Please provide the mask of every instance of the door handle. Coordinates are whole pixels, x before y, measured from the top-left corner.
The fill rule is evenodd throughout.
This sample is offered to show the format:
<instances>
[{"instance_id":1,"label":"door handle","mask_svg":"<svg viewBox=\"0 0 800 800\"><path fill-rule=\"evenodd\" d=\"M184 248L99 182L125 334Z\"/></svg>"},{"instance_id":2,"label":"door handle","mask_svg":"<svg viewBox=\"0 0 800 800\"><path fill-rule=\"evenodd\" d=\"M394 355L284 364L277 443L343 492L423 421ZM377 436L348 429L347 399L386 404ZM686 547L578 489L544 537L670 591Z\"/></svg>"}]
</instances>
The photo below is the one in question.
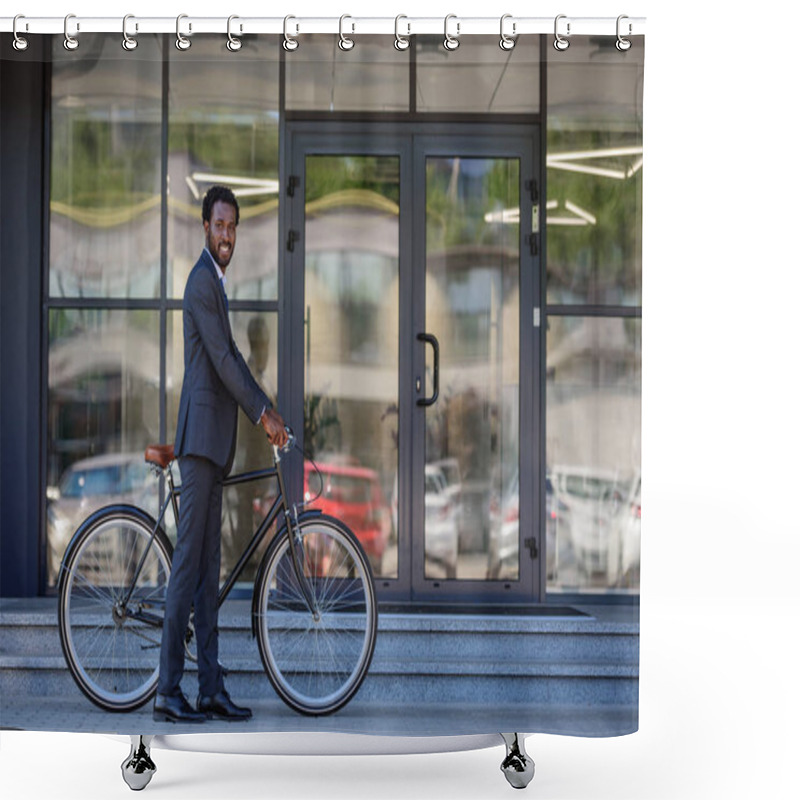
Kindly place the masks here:
<instances>
[{"instance_id":1,"label":"door handle","mask_svg":"<svg viewBox=\"0 0 800 800\"><path fill-rule=\"evenodd\" d=\"M433 375L433 393L430 397L426 397L417 399L417 405L422 406L431 406L436 403L439 393L439 363L440 357L438 340L433 334L427 333L417 333L417 340L430 344L433 349L434 358Z\"/></svg>"}]
</instances>

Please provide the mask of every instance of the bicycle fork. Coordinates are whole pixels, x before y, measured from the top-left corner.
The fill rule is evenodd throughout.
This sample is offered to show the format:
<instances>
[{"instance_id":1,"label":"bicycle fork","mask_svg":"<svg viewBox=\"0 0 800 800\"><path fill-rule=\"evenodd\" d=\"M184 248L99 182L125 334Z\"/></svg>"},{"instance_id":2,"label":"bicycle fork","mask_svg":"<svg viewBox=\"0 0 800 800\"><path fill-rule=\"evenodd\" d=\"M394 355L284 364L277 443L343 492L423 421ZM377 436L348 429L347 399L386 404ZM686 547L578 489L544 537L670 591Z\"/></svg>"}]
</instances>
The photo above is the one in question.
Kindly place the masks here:
<instances>
[{"instance_id":1,"label":"bicycle fork","mask_svg":"<svg viewBox=\"0 0 800 800\"><path fill-rule=\"evenodd\" d=\"M315 622L319 622L320 618L319 609L306 577L298 550L295 534L295 530L299 530L297 505L293 504L291 512L284 513L287 528L289 547L294 568L305 602ZM282 497L287 498L286 488L282 469L280 467L281 456L279 448L273 445L273 449L279 485L279 490Z\"/></svg>"}]
</instances>

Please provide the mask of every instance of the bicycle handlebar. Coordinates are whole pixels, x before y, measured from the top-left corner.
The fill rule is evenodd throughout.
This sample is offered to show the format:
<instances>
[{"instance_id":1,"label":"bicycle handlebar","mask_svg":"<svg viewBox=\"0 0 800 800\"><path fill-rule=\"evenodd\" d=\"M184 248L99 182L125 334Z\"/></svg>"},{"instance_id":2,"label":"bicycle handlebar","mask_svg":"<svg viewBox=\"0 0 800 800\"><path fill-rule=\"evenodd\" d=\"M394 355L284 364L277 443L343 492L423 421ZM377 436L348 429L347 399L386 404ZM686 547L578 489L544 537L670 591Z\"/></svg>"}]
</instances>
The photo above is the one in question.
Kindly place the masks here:
<instances>
[{"instance_id":1,"label":"bicycle handlebar","mask_svg":"<svg viewBox=\"0 0 800 800\"><path fill-rule=\"evenodd\" d=\"M285 424L284 429L288 436L287 442L282 449L283 452L287 452L295 446L296 442L296 438L291 427Z\"/></svg>"},{"instance_id":2,"label":"bicycle handlebar","mask_svg":"<svg viewBox=\"0 0 800 800\"><path fill-rule=\"evenodd\" d=\"M281 447L273 444L272 446L275 453L287 453L295 447L296 443L296 438L291 428L285 424L284 429L288 436L287 442Z\"/></svg>"}]
</instances>

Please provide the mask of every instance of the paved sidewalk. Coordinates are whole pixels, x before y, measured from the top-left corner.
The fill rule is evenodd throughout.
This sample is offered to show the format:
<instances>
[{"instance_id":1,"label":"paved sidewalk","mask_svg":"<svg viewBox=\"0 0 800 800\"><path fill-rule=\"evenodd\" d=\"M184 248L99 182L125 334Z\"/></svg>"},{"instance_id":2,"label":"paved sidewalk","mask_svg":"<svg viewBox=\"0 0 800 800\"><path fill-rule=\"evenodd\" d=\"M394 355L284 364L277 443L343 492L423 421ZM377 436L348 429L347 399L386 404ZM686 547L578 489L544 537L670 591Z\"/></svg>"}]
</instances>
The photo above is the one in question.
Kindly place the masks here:
<instances>
[{"instance_id":1,"label":"paved sidewalk","mask_svg":"<svg viewBox=\"0 0 800 800\"><path fill-rule=\"evenodd\" d=\"M598 726L616 728L618 733L630 732L631 720L630 709L601 707L548 708L483 707L479 706L423 705L382 706L358 702L358 697L333 716L307 717L294 712L277 699L235 698L237 702L251 707L255 713L250 721L235 723L213 720L198 724L153 722L150 703L136 711L123 714L106 713L84 699L38 698L33 705L28 697L19 699L4 697L0 701L0 729L39 731L85 732L123 735L138 734L317 732L399 736L435 736L466 735L510 731L564 733L570 735L596 735Z\"/></svg>"},{"instance_id":2,"label":"paved sidewalk","mask_svg":"<svg viewBox=\"0 0 800 800\"><path fill-rule=\"evenodd\" d=\"M153 722L151 702L135 712L117 714L100 710L84 697L71 682L62 692L46 685L45 690L32 686L31 690L8 691L0 695L0 729L15 730L116 734L169 735L189 733L338 733L395 736L457 736L493 733L502 731L563 733L569 735L618 735L632 732L637 727L636 706L615 706L575 694L574 705L554 705L551 696L543 693L542 704L513 702L493 703L469 696L466 703L415 700L415 689L397 691L406 681L409 687L421 686L413 660L374 678L386 681L387 691L369 693L367 683L347 706L330 717L305 717L291 710L279 698L259 670L259 680L248 688L232 689L233 700L254 709L253 719L243 723L209 721L196 725ZM43 659L56 665L47 667L69 675L58 645L54 597L0 601L0 619L20 615L15 636L20 647L40 630L46 632L39 646L47 650ZM609 606L591 609L592 614L578 620L561 617L545 618L542 624L559 631L561 626L613 626L630 618L631 610ZM225 632L226 644L235 642L235 629L247 630L249 623L249 601L233 600L227 606L222 622L234 628ZM182 688L191 703L197 692L196 673L189 667ZM415 618L416 626L445 625L441 617L420 615ZM499 614L494 618L499 626L513 625L516 617ZM455 614L447 624L456 628L466 617ZM245 640L252 661L258 661L254 645ZM0 647L0 653L11 646L7 635ZM518 624L528 624L523 617Z\"/></svg>"}]
</instances>

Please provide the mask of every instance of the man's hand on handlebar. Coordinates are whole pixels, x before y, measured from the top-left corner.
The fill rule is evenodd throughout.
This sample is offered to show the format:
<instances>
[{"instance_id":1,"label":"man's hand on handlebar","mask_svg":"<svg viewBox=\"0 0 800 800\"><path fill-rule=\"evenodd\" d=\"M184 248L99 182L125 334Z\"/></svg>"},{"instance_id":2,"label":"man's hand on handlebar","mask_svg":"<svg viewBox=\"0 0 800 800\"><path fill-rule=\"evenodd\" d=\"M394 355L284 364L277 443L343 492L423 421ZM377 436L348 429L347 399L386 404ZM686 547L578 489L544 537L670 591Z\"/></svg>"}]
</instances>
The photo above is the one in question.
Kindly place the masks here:
<instances>
[{"instance_id":1,"label":"man's hand on handlebar","mask_svg":"<svg viewBox=\"0 0 800 800\"><path fill-rule=\"evenodd\" d=\"M270 442L277 447L284 447L288 440L288 433L283 419L279 413L273 409L267 409L262 415L260 420L261 424L265 431Z\"/></svg>"}]
</instances>

